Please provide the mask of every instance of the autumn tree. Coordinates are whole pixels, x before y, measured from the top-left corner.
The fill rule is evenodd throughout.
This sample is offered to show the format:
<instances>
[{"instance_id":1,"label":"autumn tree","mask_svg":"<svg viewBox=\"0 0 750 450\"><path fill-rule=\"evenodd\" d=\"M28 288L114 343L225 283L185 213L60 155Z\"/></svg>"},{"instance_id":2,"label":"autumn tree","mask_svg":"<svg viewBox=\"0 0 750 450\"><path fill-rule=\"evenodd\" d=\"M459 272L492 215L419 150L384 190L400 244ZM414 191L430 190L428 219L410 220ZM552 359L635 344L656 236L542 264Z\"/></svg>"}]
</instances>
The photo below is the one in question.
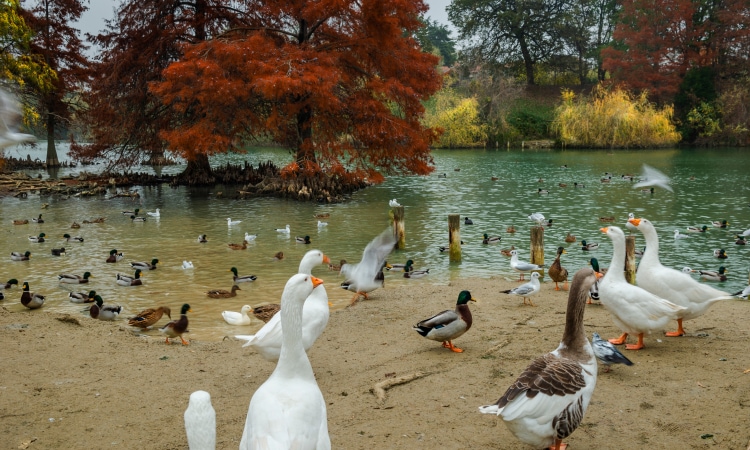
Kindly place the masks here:
<instances>
[{"instance_id":1,"label":"autumn tree","mask_svg":"<svg viewBox=\"0 0 750 450\"><path fill-rule=\"evenodd\" d=\"M413 36L421 24L418 17L428 9L422 1L392 0L364 0L359 2L286 0L247 3L246 12L238 14L238 24L213 39L184 47L184 56L163 72L163 81L152 83L153 90L164 104L180 115L180 121L161 133L171 149L189 160L205 155L241 150L258 139L271 140L294 151L294 162L284 170L287 175L325 171L326 175L377 182L383 179L383 174L400 172L426 174L432 170L429 146L437 137L435 131L421 126L422 102L441 87L441 78L435 69L438 58L422 51Z\"/></svg>"},{"instance_id":2,"label":"autumn tree","mask_svg":"<svg viewBox=\"0 0 750 450\"><path fill-rule=\"evenodd\" d=\"M34 93L38 101L38 108L45 120L47 135L47 153L46 162L48 167L58 167L59 163L55 146L56 130L60 121L67 120L76 109L74 93L80 89L85 78L85 69L88 63L84 53L87 47L79 37L80 31L72 26L87 8L83 4L83 0L37 0L30 8L22 10L22 16L34 33L30 43L30 53L42 56L45 64L57 74L52 83L52 88L48 90L37 89Z\"/></svg>"}]
</instances>

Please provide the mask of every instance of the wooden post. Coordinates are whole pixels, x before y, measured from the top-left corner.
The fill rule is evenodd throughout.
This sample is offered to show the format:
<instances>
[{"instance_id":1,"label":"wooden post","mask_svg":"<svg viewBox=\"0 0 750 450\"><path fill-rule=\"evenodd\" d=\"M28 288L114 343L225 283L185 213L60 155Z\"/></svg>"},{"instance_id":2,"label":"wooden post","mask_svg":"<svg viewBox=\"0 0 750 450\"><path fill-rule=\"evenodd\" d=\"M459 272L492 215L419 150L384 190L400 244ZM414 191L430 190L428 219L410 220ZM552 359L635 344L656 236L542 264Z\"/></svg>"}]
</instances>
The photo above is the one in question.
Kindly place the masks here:
<instances>
[{"instance_id":1,"label":"wooden post","mask_svg":"<svg viewBox=\"0 0 750 450\"><path fill-rule=\"evenodd\" d=\"M629 235L631 236L626 236L626 244L625 267L625 277L627 281L631 284L636 285L636 269L635 246L635 236Z\"/></svg>"},{"instance_id":2,"label":"wooden post","mask_svg":"<svg viewBox=\"0 0 750 450\"><path fill-rule=\"evenodd\" d=\"M449 234L449 262L461 262L461 248L460 225L460 215L456 214L450 214L448 218Z\"/></svg>"},{"instance_id":3,"label":"wooden post","mask_svg":"<svg viewBox=\"0 0 750 450\"><path fill-rule=\"evenodd\" d=\"M397 242L395 248L402 250L405 248L405 236L404 213L404 206L397 206L393 207L392 206L394 235L397 239Z\"/></svg>"},{"instance_id":4,"label":"wooden post","mask_svg":"<svg viewBox=\"0 0 750 450\"><path fill-rule=\"evenodd\" d=\"M531 228L531 254L530 263L542 266L544 265L544 228L541 226L535 226ZM543 279L544 274L544 270L540 270L540 279Z\"/></svg>"}]
</instances>

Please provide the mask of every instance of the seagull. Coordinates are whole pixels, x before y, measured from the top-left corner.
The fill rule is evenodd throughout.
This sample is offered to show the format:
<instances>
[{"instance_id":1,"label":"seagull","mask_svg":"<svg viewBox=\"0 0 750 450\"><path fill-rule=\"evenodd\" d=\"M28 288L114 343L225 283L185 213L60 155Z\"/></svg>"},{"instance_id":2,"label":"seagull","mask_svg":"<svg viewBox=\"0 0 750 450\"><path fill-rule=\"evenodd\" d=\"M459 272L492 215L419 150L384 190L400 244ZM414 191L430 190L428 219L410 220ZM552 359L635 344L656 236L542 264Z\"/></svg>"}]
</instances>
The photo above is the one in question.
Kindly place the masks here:
<instances>
[{"instance_id":1,"label":"seagull","mask_svg":"<svg viewBox=\"0 0 750 450\"><path fill-rule=\"evenodd\" d=\"M511 257L510 265L512 269L520 273L518 281L524 281L524 272L528 272L542 268L538 265L518 260L518 251L513 249L510 253Z\"/></svg>"},{"instance_id":2,"label":"seagull","mask_svg":"<svg viewBox=\"0 0 750 450\"><path fill-rule=\"evenodd\" d=\"M389 201L389 206L392 207L392 208L401 206L401 204L395 198L390 200Z\"/></svg>"},{"instance_id":3,"label":"seagull","mask_svg":"<svg viewBox=\"0 0 750 450\"><path fill-rule=\"evenodd\" d=\"M605 367L604 372L610 372L610 364L624 364L630 366L634 364L618 350L614 345L607 341L602 339L598 333L594 331L592 342L593 351L595 356Z\"/></svg>"},{"instance_id":4,"label":"seagull","mask_svg":"<svg viewBox=\"0 0 750 450\"><path fill-rule=\"evenodd\" d=\"M148 215L154 217L160 217L160 210L158 207L155 212L147 212Z\"/></svg>"},{"instance_id":5,"label":"seagull","mask_svg":"<svg viewBox=\"0 0 750 450\"><path fill-rule=\"evenodd\" d=\"M231 218L227 218L227 223L230 227L237 224L241 223L241 220L234 220L234 222Z\"/></svg>"},{"instance_id":6,"label":"seagull","mask_svg":"<svg viewBox=\"0 0 750 450\"><path fill-rule=\"evenodd\" d=\"M318 221L317 226L319 227L317 228L322 228L328 226L328 222L323 222L319 220Z\"/></svg>"},{"instance_id":7,"label":"seagull","mask_svg":"<svg viewBox=\"0 0 750 450\"><path fill-rule=\"evenodd\" d=\"M193 269L194 267L192 261L183 260L182 267L184 269Z\"/></svg>"},{"instance_id":8,"label":"seagull","mask_svg":"<svg viewBox=\"0 0 750 450\"><path fill-rule=\"evenodd\" d=\"M669 191L674 192L670 185L671 179L666 175L660 171L644 163L643 168L643 172L639 182L634 184L633 187L637 189L648 186L653 187L653 186L660 187Z\"/></svg>"},{"instance_id":9,"label":"seagull","mask_svg":"<svg viewBox=\"0 0 750 450\"><path fill-rule=\"evenodd\" d=\"M386 259L393 249L397 241L392 229L389 227L372 240L364 249L361 261L355 264L344 264L341 268L341 273L347 278L340 287L356 293L349 304L353 304L361 296L368 300L367 293L383 286L384 280L382 269L385 265Z\"/></svg>"},{"instance_id":10,"label":"seagull","mask_svg":"<svg viewBox=\"0 0 750 450\"><path fill-rule=\"evenodd\" d=\"M285 228L276 228L275 230L276 232L289 235L290 233L290 226L288 223Z\"/></svg>"},{"instance_id":11,"label":"seagull","mask_svg":"<svg viewBox=\"0 0 750 450\"><path fill-rule=\"evenodd\" d=\"M674 239L677 240L681 239L685 239L689 238L689 236L685 234L680 233L679 230L675 230L674 233Z\"/></svg>"},{"instance_id":12,"label":"seagull","mask_svg":"<svg viewBox=\"0 0 750 450\"><path fill-rule=\"evenodd\" d=\"M524 284L513 289L505 290L500 292L515 295L522 296L525 305L528 297L528 305L535 306L532 301L530 297L540 291L539 273L534 271L531 275L531 280Z\"/></svg>"},{"instance_id":13,"label":"seagull","mask_svg":"<svg viewBox=\"0 0 750 450\"><path fill-rule=\"evenodd\" d=\"M244 236L244 240L249 242L254 240L257 238L257 234L250 234L246 232Z\"/></svg>"},{"instance_id":14,"label":"seagull","mask_svg":"<svg viewBox=\"0 0 750 450\"><path fill-rule=\"evenodd\" d=\"M529 214L528 219L535 222L539 225L543 225L545 222L545 217L542 213L536 212L538 213Z\"/></svg>"},{"instance_id":15,"label":"seagull","mask_svg":"<svg viewBox=\"0 0 750 450\"><path fill-rule=\"evenodd\" d=\"M16 99L8 92L4 89L0 88L0 150L12 146L23 143L27 143L35 142L36 138L32 135L20 133L16 132L17 126L21 121L22 116L20 108Z\"/></svg>"}]
</instances>

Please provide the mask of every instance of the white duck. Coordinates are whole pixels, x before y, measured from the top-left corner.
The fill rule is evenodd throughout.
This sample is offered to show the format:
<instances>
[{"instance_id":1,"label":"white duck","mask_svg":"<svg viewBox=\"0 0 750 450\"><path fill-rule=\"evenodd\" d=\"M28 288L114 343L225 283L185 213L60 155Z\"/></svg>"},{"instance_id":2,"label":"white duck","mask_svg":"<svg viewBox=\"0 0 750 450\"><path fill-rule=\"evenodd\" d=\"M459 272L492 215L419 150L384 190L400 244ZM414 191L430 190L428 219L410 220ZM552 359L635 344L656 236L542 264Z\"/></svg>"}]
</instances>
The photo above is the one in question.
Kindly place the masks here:
<instances>
[{"instance_id":1,"label":"white duck","mask_svg":"<svg viewBox=\"0 0 750 450\"><path fill-rule=\"evenodd\" d=\"M638 350L644 347L643 340L644 333L650 333L663 330L671 320L675 320L685 309L646 290L639 286L629 284L624 277L625 245L625 235L620 228L613 226L600 229L609 236L613 243L612 261L606 274L599 282L599 293L601 304L612 314L613 322L624 332L619 338L608 341L619 346L626 341L628 334L635 334L639 337L636 345L627 344L625 349ZM648 251L652 251L650 244L648 244Z\"/></svg>"},{"instance_id":2,"label":"white duck","mask_svg":"<svg viewBox=\"0 0 750 450\"><path fill-rule=\"evenodd\" d=\"M646 244L646 250L638 267L636 278L638 285L644 289L658 296L685 308L677 317L678 328L677 332L668 332L666 336L681 336L685 334L683 327L683 320L689 320L701 316L714 303L721 300L729 300L733 298L730 294L701 283L680 271L663 266L660 262L659 255L659 240L655 228L651 222L643 218L630 220L644 236Z\"/></svg>"},{"instance_id":3,"label":"white duck","mask_svg":"<svg viewBox=\"0 0 750 450\"><path fill-rule=\"evenodd\" d=\"M581 422L591 399L597 380L597 364L591 345L586 336L583 325L585 306L589 288L597 278L592 268L582 268L573 277L569 293L564 333L557 349L534 360L495 404L479 407L481 413L499 415L513 434L521 441L536 448L551 447L559 450L564 439L574 432Z\"/></svg>"},{"instance_id":4,"label":"white duck","mask_svg":"<svg viewBox=\"0 0 750 450\"><path fill-rule=\"evenodd\" d=\"M367 294L372 291L383 286L384 282L384 276L382 270L385 264L386 259L393 249L397 241L391 228L388 228L371 241L364 249L361 261L355 264L344 264L341 268L341 273L347 278L340 287L356 293L351 301L351 305L361 296L367 299Z\"/></svg>"},{"instance_id":5,"label":"white duck","mask_svg":"<svg viewBox=\"0 0 750 450\"><path fill-rule=\"evenodd\" d=\"M518 260L518 250L511 250L510 253L511 254L510 267L517 272L519 272L519 281L524 281L524 272L527 272L540 269L542 268L538 265Z\"/></svg>"},{"instance_id":6,"label":"white duck","mask_svg":"<svg viewBox=\"0 0 750 450\"><path fill-rule=\"evenodd\" d=\"M310 295L304 304L302 314L302 339L303 347L306 351L310 349L327 325L330 313L327 294L325 286L318 286ZM283 338L281 314L276 314L254 335L237 335L236 338L248 341L243 346L251 346L265 359L271 361L278 361L281 350ZM301 274L311 275L313 268L322 264L330 264L330 259L319 250L312 250L307 252L301 261L298 269Z\"/></svg>"},{"instance_id":7,"label":"white duck","mask_svg":"<svg viewBox=\"0 0 750 450\"><path fill-rule=\"evenodd\" d=\"M537 272L532 272L530 281L513 289L501 291L503 293L515 295L523 297L523 303L526 304L527 298L530 306L535 306L530 297L540 291L540 285L539 278L540 274Z\"/></svg>"},{"instance_id":8,"label":"white duck","mask_svg":"<svg viewBox=\"0 0 750 450\"><path fill-rule=\"evenodd\" d=\"M200 390L193 392L190 396L188 406L184 414L184 420L189 449L192 450L214 450L216 446L216 414L211 402L210 393Z\"/></svg>"},{"instance_id":9,"label":"white duck","mask_svg":"<svg viewBox=\"0 0 750 450\"><path fill-rule=\"evenodd\" d=\"M294 449L330 449L331 445L327 426L327 413L325 400L317 384L313 370L303 346L302 339L303 305L305 300L322 281L309 274L296 274L287 282L282 294L280 315L284 332L280 357L274 371L252 396L239 449L246 450L265 448Z\"/></svg>"},{"instance_id":10,"label":"white duck","mask_svg":"<svg viewBox=\"0 0 750 450\"><path fill-rule=\"evenodd\" d=\"M247 325L251 323L251 319L247 312L253 311L251 305L244 305L240 312L232 311L223 311L222 316L226 322L230 325Z\"/></svg>"}]
</instances>

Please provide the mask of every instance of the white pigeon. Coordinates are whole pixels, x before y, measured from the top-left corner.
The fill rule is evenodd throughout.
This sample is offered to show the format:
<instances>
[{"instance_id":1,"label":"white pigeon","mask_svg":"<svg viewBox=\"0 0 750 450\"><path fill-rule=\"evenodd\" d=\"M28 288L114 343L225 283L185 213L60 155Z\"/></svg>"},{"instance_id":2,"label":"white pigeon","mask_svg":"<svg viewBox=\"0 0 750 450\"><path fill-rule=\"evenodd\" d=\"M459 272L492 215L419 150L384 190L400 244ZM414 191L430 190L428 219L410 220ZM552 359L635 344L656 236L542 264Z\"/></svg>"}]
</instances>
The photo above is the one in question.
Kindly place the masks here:
<instances>
[{"instance_id":1,"label":"white pigeon","mask_svg":"<svg viewBox=\"0 0 750 450\"><path fill-rule=\"evenodd\" d=\"M542 269L539 265L526 262L518 260L518 251L514 249L510 251L511 257L510 264L511 268L519 273L519 281L524 281L524 272L529 272L535 270Z\"/></svg>"},{"instance_id":2,"label":"white pigeon","mask_svg":"<svg viewBox=\"0 0 750 450\"><path fill-rule=\"evenodd\" d=\"M524 303L525 305L527 298L530 306L535 306L532 301L530 297L540 291L540 285L539 278L540 274L537 272L532 272L530 281L524 284L512 289L500 291L507 294L522 296Z\"/></svg>"},{"instance_id":3,"label":"white pigeon","mask_svg":"<svg viewBox=\"0 0 750 450\"><path fill-rule=\"evenodd\" d=\"M401 204L395 198L390 200L389 201L389 206L392 207L392 208L401 206Z\"/></svg>"},{"instance_id":4,"label":"white pigeon","mask_svg":"<svg viewBox=\"0 0 750 450\"><path fill-rule=\"evenodd\" d=\"M32 135L20 133L16 131L21 120L22 116L20 108L16 99L8 92L0 87L0 150L15 145L28 142L35 142L36 138Z\"/></svg>"},{"instance_id":5,"label":"white pigeon","mask_svg":"<svg viewBox=\"0 0 750 450\"><path fill-rule=\"evenodd\" d=\"M289 235L290 233L290 226L288 223L285 228L276 228L275 231L279 233Z\"/></svg>"},{"instance_id":6,"label":"white pigeon","mask_svg":"<svg viewBox=\"0 0 750 450\"><path fill-rule=\"evenodd\" d=\"M386 259L393 249L397 241L392 229L389 227L379 235L372 240L364 249L361 261L355 264L344 264L341 268L341 272L346 278L340 287L356 293L351 302L352 305L361 296L367 299L367 294L372 291L383 286L384 280L384 276L382 270L386 263Z\"/></svg>"},{"instance_id":7,"label":"white pigeon","mask_svg":"<svg viewBox=\"0 0 750 450\"><path fill-rule=\"evenodd\" d=\"M649 186L652 187L660 187L669 191L674 192L670 185L671 179L666 175L660 171L646 164L643 164L643 172L638 182L633 185L635 189Z\"/></svg>"},{"instance_id":8,"label":"white pigeon","mask_svg":"<svg viewBox=\"0 0 750 450\"><path fill-rule=\"evenodd\" d=\"M190 450L214 450L216 446L216 416L215 411L211 403L210 393L200 390L193 392L190 396L189 403L184 415L185 429Z\"/></svg>"},{"instance_id":9,"label":"white pigeon","mask_svg":"<svg viewBox=\"0 0 750 450\"><path fill-rule=\"evenodd\" d=\"M184 269L193 269L194 267L192 261L183 260L182 267Z\"/></svg>"},{"instance_id":10,"label":"white pigeon","mask_svg":"<svg viewBox=\"0 0 750 450\"><path fill-rule=\"evenodd\" d=\"M592 346L595 357L605 366L604 372L610 372L610 364L624 364L630 366L634 364L626 357L611 343L602 339L598 333L593 332Z\"/></svg>"},{"instance_id":11,"label":"white pigeon","mask_svg":"<svg viewBox=\"0 0 750 450\"><path fill-rule=\"evenodd\" d=\"M241 223L241 220L234 220L234 222L231 218L227 218L227 223L230 227L237 224Z\"/></svg>"},{"instance_id":12,"label":"white pigeon","mask_svg":"<svg viewBox=\"0 0 750 450\"><path fill-rule=\"evenodd\" d=\"M160 217L160 210L158 207L155 212L147 212L148 215L154 217Z\"/></svg>"},{"instance_id":13,"label":"white pigeon","mask_svg":"<svg viewBox=\"0 0 750 450\"><path fill-rule=\"evenodd\" d=\"M537 225L543 226L545 223L545 216L541 213L537 212L527 216L529 220L533 221L537 223Z\"/></svg>"}]
</instances>

